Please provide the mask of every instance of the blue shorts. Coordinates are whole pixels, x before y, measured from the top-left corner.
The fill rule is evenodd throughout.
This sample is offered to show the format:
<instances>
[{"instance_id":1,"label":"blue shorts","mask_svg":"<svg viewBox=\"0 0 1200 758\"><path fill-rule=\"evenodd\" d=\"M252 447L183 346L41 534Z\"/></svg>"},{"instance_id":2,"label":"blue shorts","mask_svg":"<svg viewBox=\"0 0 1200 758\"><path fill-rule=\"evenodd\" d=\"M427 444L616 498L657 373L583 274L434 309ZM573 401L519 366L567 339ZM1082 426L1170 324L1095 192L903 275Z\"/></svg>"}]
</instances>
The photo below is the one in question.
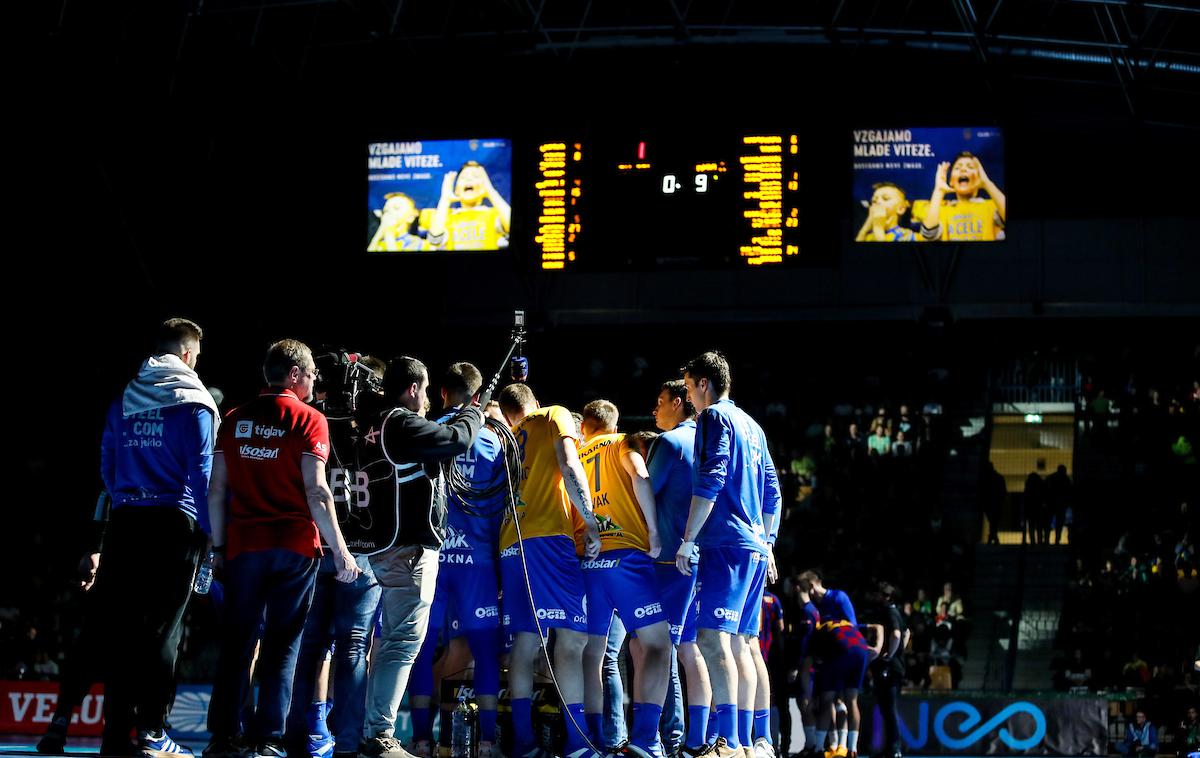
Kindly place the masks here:
<instances>
[{"instance_id":1,"label":"blue shorts","mask_svg":"<svg viewBox=\"0 0 1200 758\"><path fill-rule=\"evenodd\" d=\"M602 552L597 558L580 562L587 594L588 622L588 635L607 636L613 612L618 612L627 630L633 631L668 619L657 589L653 560L645 553L637 549L627 548Z\"/></svg>"},{"instance_id":2,"label":"blue shorts","mask_svg":"<svg viewBox=\"0 0 1200 758\"><path fill-rule=\"evenodd\" d=\"M495 564L487 559L477 563L457 563L469 554L455 553L442 553L434 598L430 611L431 624L451 630L451 636L474 630L499 628L500 623L498 578Z\"/></svg>"},{"instance_id":3,"label":"blue shorts","mask_svg":"<svg viewBox=\"0 0 1200 758\"><path fill-rule=\"evenodd\" d=\"M698 627L736 634L759 635L759 622L767 568L767 555L748 548L718 547L700 549L697 596L699 606Z\"/></svg>"},{"instance_id":4,"label":"blue shorts","mask_svg":"<svg viewBox=\"0 0 1200 758\"><path fill-rule=\"evenodd\" d=\"M530 588L537 606L537 619L542 629L558 628L587 633L587 616L584 605L585 586L573 539L565 536L527 538L523 541L529 581L529 590L526 585L526 576L517 543L501 552L501 585L503 592L503 620L505 631L510 634L525 632L537 634L538 628L529 600Z\"/></svg>"},{"instance_id":5,"label":"blue shorts","mask_svg":"<svg viewBox=\"0 0 1200 758\"><path fill-rule=\"evenodd\" d=\"M668 620L672 642L677 645L683 642L695 642L697 638L696 634L698 606L696 592L697 577L695 570L691 576L680 573L675 564L655 563L655 572L657 585Z\"/></svg>"},{"instance_id":6,"label":"blue shorts","mask_svg":"<svg viewBox=\"0 0 1200 758\"><path fill-rule=\"evenodd\" d=\"M855 647L831 659L822 661L818 666L813 689L818 693L839 692L849 689L857 690L861 689L869 661L869 651L863 648Z\"/></svg>"}]
</instances>

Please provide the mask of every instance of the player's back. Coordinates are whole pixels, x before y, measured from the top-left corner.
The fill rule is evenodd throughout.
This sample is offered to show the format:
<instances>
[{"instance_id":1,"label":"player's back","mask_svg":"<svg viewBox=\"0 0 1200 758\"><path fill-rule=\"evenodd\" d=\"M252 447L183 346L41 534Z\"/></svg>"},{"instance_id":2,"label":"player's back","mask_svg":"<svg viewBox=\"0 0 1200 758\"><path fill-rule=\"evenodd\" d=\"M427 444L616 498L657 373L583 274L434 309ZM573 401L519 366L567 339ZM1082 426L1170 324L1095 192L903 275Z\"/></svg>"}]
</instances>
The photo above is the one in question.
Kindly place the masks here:
<instances>
[{"instance_id":1,"label":"player's back","mask_svg":"<svg viewBox=\"0 0 1200 758\"><path fill-rule=\"evenodd\" d=\"M513 428L522 462L517 508L523 538L564 535L573 538L575 529L571 515L573 510L564 488L556 450L561 438L576 438L574 422L568 410L560 406L550 406L532 412ZM511 515L506 513L501 531L500 546L502 550L516 543L516 530L511 520Z\"/></svg>"},{"instance_id":2,"label":"player's back","mask_svg":"<svg viewBox=\"0 0 1200 758\"><path fill-rule=\"evenodd\" d=\"M645 551L649 549L648 530L635 493L631 477L624 467L622 459L633 452L624 433L597 435L580 448L579 455L590 485L593 508L599 525L602 551L629 548Z\"/></svg>"}]
</instances>

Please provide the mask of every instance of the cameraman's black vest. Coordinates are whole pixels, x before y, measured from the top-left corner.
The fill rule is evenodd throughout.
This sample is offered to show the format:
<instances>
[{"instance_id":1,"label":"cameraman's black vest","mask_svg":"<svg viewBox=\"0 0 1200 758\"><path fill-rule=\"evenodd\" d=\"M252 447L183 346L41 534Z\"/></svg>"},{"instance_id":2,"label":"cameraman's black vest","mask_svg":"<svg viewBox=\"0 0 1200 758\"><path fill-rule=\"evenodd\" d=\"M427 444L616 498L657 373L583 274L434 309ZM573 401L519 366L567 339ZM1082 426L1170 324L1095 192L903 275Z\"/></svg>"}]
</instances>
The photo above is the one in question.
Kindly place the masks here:
<instances>
[{"instance_id":1,"label":"cameraman's black vest","mask_svg":"<svg viewBox=\"0 0 1200 758\"><path fill-rule=\"evenodd\" d=\"M378 442L378 425L372 429L358 429L350 419L329 419L331 450L327 466L330 487L333 493L339 525L348 548L354 554L371 555L384 551L396 544L400 533L399 492L395 466L386 459ZM376 436L373 442L365 438L372 433Z\"/></svg>"}]
</instances>

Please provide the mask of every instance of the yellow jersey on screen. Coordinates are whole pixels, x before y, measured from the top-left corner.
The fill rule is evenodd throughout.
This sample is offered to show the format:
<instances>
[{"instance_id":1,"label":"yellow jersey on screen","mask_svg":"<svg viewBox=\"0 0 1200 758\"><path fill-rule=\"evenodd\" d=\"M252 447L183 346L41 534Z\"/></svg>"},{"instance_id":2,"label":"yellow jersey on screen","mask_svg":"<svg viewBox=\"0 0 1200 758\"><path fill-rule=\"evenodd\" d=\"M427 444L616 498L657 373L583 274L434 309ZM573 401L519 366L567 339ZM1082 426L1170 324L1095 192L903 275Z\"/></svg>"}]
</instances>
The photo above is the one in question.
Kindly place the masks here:
<instances>
[{"instance_id":1,"label":"yellow jersey on screen","mask_svg":"<svg viewBox=\"0 0 1200 758\"><path fill-rule=\"evenodd\" d=\"M576 439L575 423L568 410L560 406L550 406L532 412L513 428L522 461L521 480L518 488L516 508L520 524L522 538L553 536L563 535L574 539L576 527L572 517L574 510L566 493L555 449L558 442L563 438ZM516 528L512 522L511 511L506 511L500 534L500 550L510 547L517 542Z\"/></svg>"},{"instance_id":2,"label":"yellow jersey on screen","mask_svg":"<svg viewBox=\"0 0 1200 758\"><path fill-rule=\"evenodd\" d=\"M940 234L937 238L942 241L960 242L975 241L993 241L1003 238L1003 224L1000 219L996 203L991 199L977 197L964 201L951 197L943 200L939 212Z\"/></svg>"},{"instance_id":3,"label":"yellow jersey on screen","mask_svg":"<svg viewBox=\"0 0 1200 758\"><path fill-rule=\"evenodd\" d=\"M589 483L593 509L597 519L601 542L601 552L618 549L631 548L643 551L649 551L648 529L634 491L631 477L622 465L622 458L632 452L624 433L598 435L583 445L578 452Z\"/></svg>"},{"instance_id":4,"label":"yellow jersey on screen","mask_svg":"<svg viewBox=\"0 0 1200 758\"><path fill-rule=\"evenodd\" d=\"M498 209L492 206L480 206L451 208L448 212L446 224L447 236L446 249L463 251L476 250L495 250L500 248L503 232Z\"/></svg>"}]
</instances>

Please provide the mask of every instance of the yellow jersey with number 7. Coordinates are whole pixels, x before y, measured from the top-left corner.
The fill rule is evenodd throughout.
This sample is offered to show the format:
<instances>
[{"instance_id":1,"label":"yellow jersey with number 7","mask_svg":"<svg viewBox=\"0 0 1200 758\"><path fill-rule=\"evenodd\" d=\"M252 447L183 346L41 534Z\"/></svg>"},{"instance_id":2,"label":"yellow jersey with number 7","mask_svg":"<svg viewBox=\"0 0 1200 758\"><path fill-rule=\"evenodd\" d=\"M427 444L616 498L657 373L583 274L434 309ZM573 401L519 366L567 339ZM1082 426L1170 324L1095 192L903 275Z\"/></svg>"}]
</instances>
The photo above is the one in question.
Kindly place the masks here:
<instances>
[{"instance_id":1,"label":"yellow jersey with number 7","mask_svg":"<svg viewBox=\"0 0 1200 758\"><path fill-rule=\"evenodd\" d=\"M574 509L566 493L555 449L557 443L564 438L577 439L575 424L568 410L560 406L549 406L532 412L513 428L522 462L516 507L523 539L561 535L574 539L575 527L572 517ZM500 534L500 549L504 550L517 542L517 535L510 511L506 511Z\"/></svg>"},{"instance_id":2,"label":"yellow jersey with number 7","mask_svg":"<svg viewBox=\"0 0 1200 758\"><path fill-rule=\"evenodd\" d=\"M631 548L645 552L649 550L648 529L634 490L632 480L621 460L632 451L625 434L615 433L596 436L581 447L579 455L588 479L593 508L599 527L602 551Z\"/></svg>"}]
</instances>

